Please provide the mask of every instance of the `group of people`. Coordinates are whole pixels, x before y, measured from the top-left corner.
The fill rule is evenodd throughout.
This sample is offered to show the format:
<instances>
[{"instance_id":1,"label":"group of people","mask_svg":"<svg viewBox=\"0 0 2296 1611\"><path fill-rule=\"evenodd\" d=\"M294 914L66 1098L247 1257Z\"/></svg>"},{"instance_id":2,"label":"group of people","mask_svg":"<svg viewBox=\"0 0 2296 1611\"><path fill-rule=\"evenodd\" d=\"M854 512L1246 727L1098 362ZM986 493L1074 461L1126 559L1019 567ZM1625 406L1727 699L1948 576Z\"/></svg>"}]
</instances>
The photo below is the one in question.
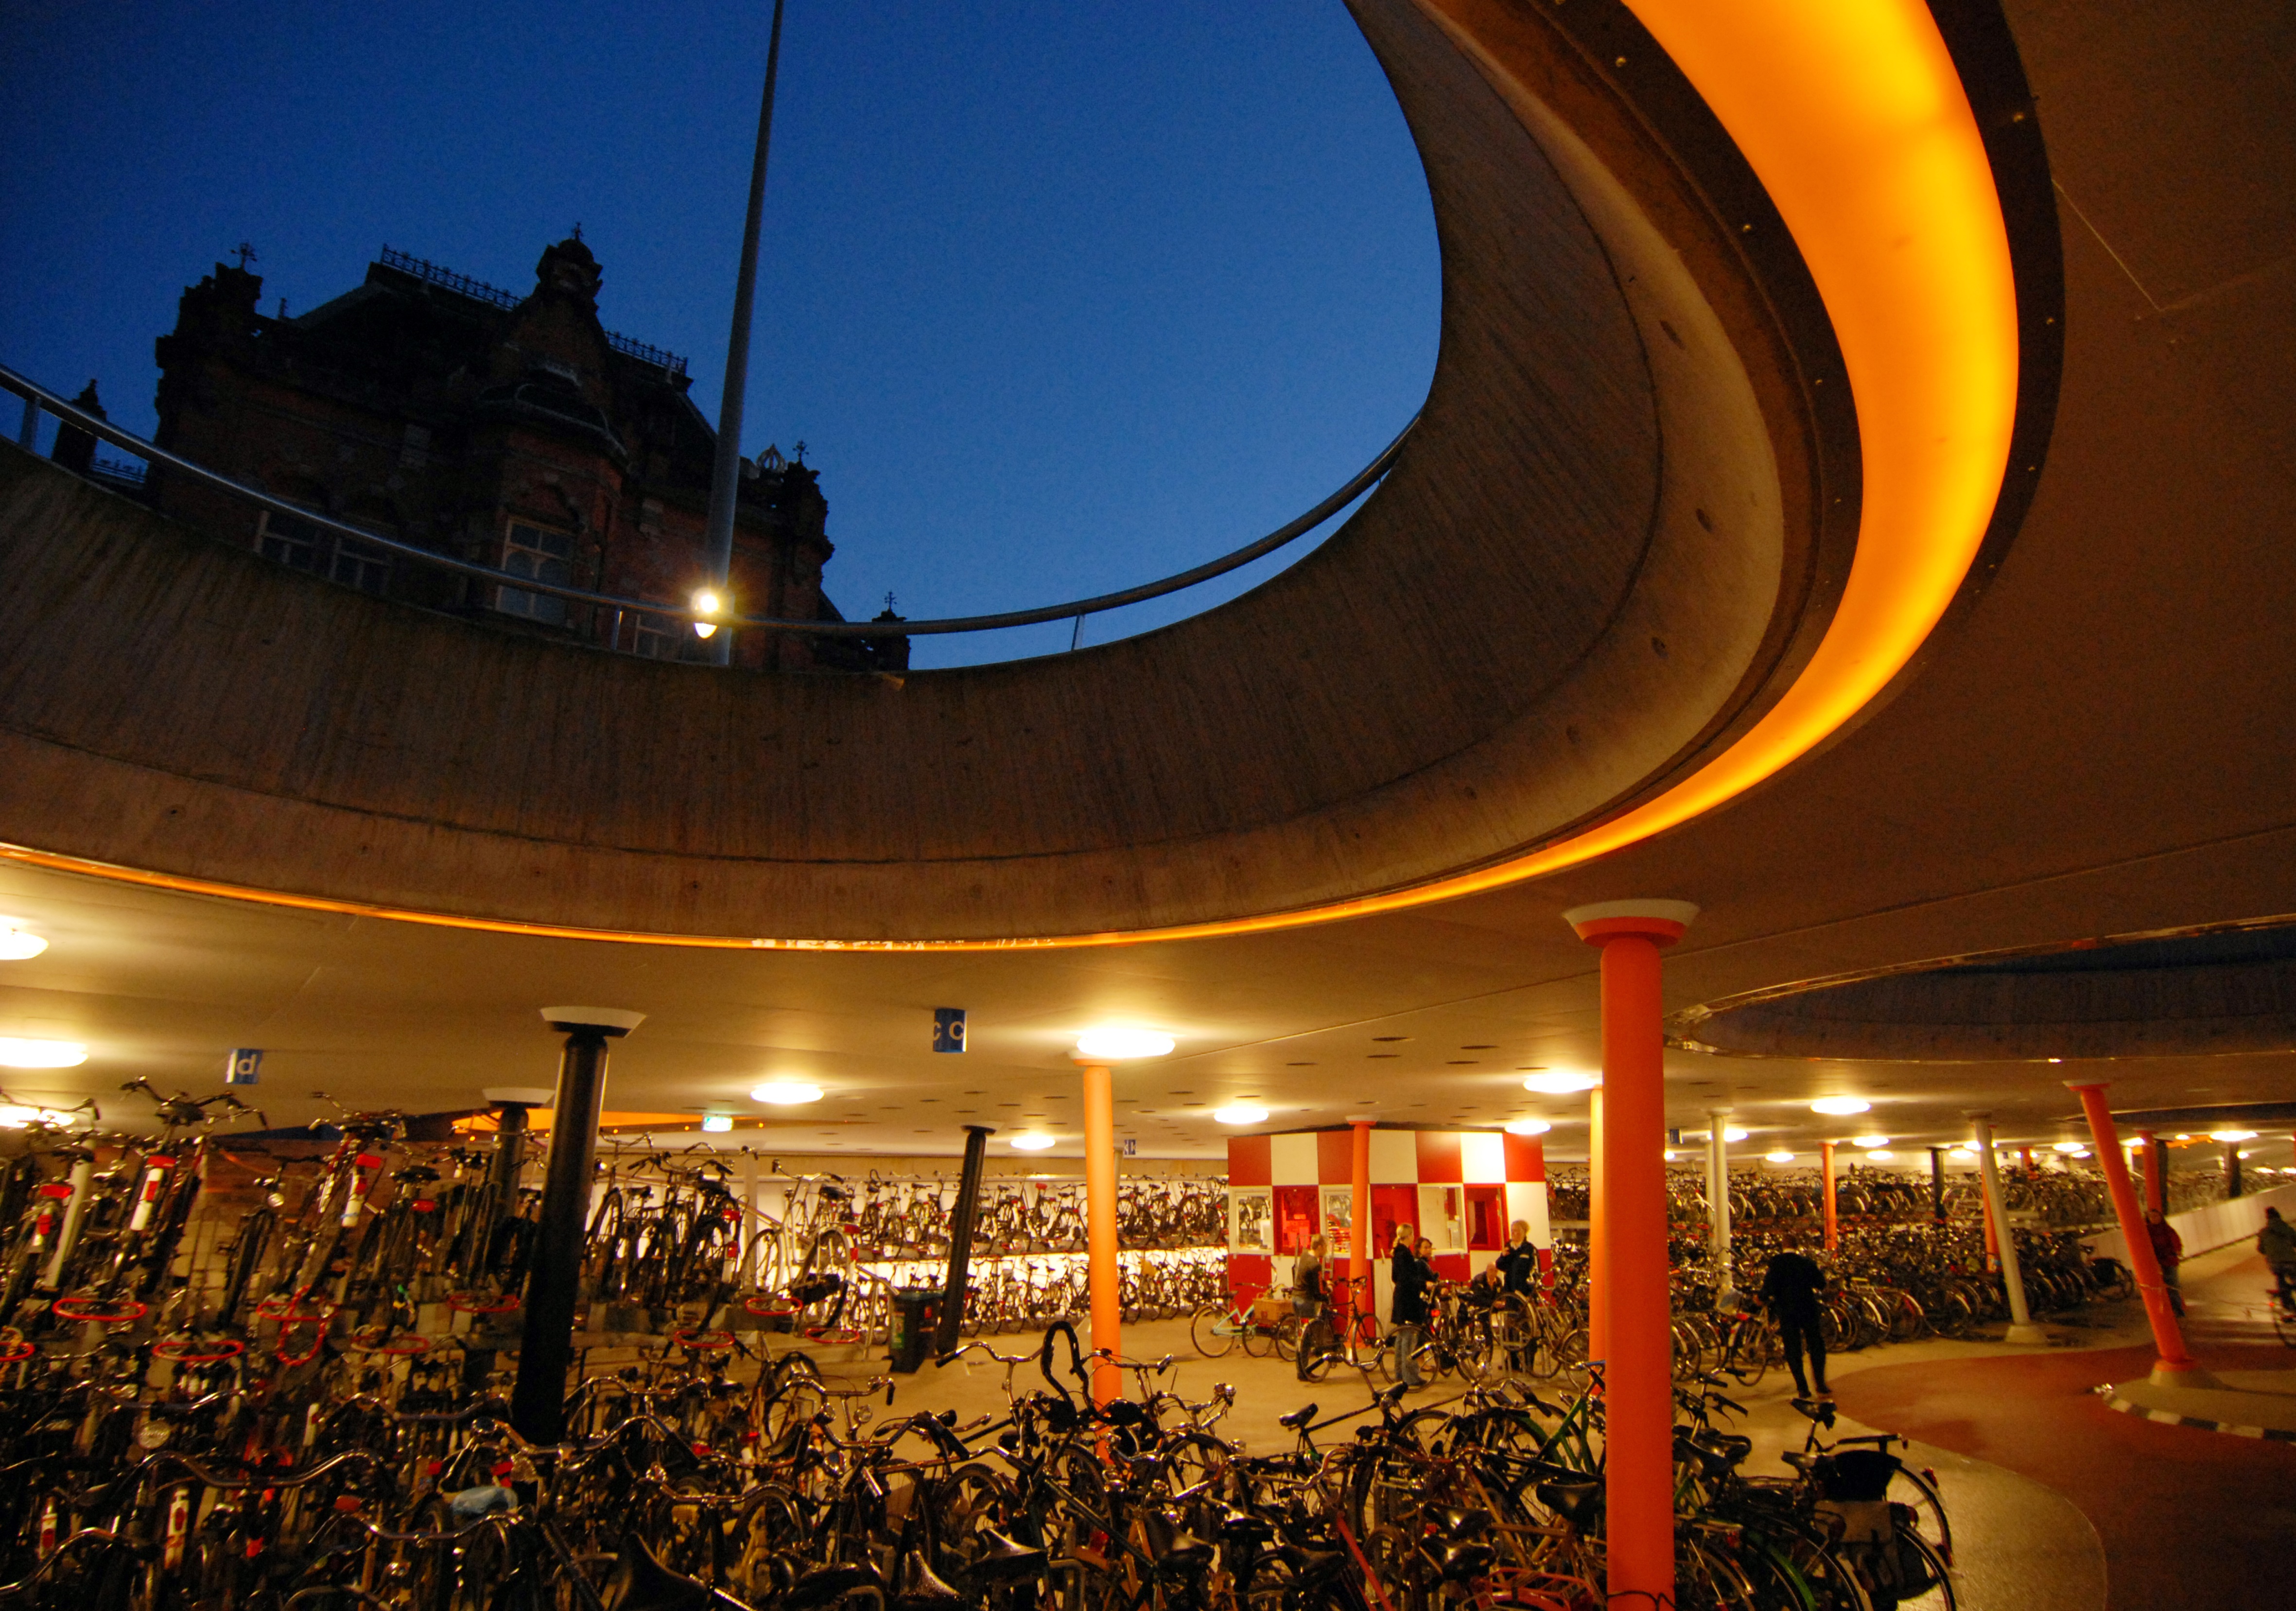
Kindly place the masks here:
<instances>
[{"instance_id":1,"label":"group of people","mask_svg":"<svg viewBox=\"0 0 2296 1611\"><path fill-rule=\"evenodd\" d=\"M1829 1399L1821 1300L1830 1280L1824 1268L1805 1254L1787 1250L1770 1259L1757 1303L1775 1319L1799 1397ZM1413 1391L1426 1385L1417 1355L1430 1316L1430 1295L1439 1280L1433 1266L1434 1245L1408 1224L1398 1224L1390 1254L1391 1286L1390 1344L1396 1352L1396 1379ZM1299 1353L1303 1378L1316 1351L1333 1345L1328 1319L1327 1242L1321 1235L1313 1237L1294 1264L1294 1311L1308 1319ZM1511 1225L1508 1247L1467 1286L1467 1301L1485 1310L1513 1294L1527 1299L1539 1282L1538 1256L1524 1221ZM2296 1230L2276 1208L2269 1208L2256 1245L2273 1270L2280 1303L2296 1307ZM2149 1239L2177 1314L2184 1313L2177 1276L2183 1251L2181 1237L2159 1209L2146 1213Z\"/></svg>"}]
</instances>

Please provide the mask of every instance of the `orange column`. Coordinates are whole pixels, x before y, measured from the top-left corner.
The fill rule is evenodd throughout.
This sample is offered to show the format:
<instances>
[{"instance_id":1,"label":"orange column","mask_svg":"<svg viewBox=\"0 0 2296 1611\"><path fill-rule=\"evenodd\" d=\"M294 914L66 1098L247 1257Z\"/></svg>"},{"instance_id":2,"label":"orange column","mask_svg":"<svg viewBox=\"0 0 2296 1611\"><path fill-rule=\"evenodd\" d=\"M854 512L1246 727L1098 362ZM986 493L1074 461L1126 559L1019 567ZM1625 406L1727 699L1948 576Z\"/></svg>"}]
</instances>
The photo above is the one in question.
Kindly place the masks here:
<instances>
[{"instance_id":1,"label":"orange column","mask_svg":"<svg viewBox=\"0 0 2296 1611\"><path fill-rule=\"evenodd\" d=\"M1350 1273L1353 1308L1365 1314L1374 1314L1375 1309L1371 1260L1371 1182L1370 1142L1372 1125L1370 1121L1354 1121L1351 1154L1352 1198L1350 1236Z\"/></svg>"},{"instance_id":2,"label":"orange column","mask_svg":"<svg viewBox=\"0 0 2296 1611\"><path fill-rule=\"evenodd\" d=\"M1553 1234L1551 1217L1551 1193L1548 1188L1543 1142L1534 1139L1529 1143L1529 1166L1539 1194L1539 1215L1536 1228L1546 1239L1545 1245L1536 1244L1541 1290L1551 1295L1554 1286Z\"/></svg>"},{"instance_id":3,"label":"orange column","mask_svg":"<svg viewBox=\"0 0 2296 1611\"><path fill-rule=\"evenodd\" d=\"M1082 1085L1088 1258L1087 1270L1092 1344L1095 1350L1103 1348L1120 1358L1121 1300L1118 1225L1117 1155L1114 1134L1111 1071L1107 1065L1086 1064L1082 1066ZM1103 1363L1095 1370L1093 1387L1095 1402L1106 1403L1121 1394L1122 1373L1112 1364Z\"/></svg>"},{"instance_id":4,"label":"orange column","mask_svg":"<svg viewBox=\"0 0 2296 1611\"><path fill-rule=\"evenodd\" d=\"M2152 1130L2138 1131L2143 1147L2146 1207L2166 1212L2167 1207L2162 1164L2162 1149Z\"/></svg>"},{"instance_id":5,"label":"orange column","mask_svg":"<svg viewBox=\"0 0 2296 1611\"><path fill-rule=\"evenodd\" d=\"M2128 1245L2128 1261L2146 1310L2156 1346L2155 1375L2176 1376L2197 1369L2186 1350L2142 1213L2139 1210L2102 1083L2067 1083L2079 1096L2092 1134L2095 1155L2104 1173L2109 1193Z\"/></svg>"},{"instance_id":6,"label":"orange column","mask_svg":"<svg viewBox=\"0 0 2296 1611\"><path fill-rule=\"evenodd\" d=\"M1601 949L1603 1084L1600 1215L1605 1254L1601 1303L1607 1311L1605 1509L1607 1520L1607 1597L1611 1604L1659 1607L1673 1605L1676 1582L1669 1244L1664 1163L1665 1114L1660 948L1678 940L1697 908L1683 902L1637 900L1578 908L1564 914L1582 940Z\"/></svg>"},{"instance_id":7,"label":"orange column","mask_svg":"<svg viewBox=\"0 0 2296 1611\"><path fill-rule=\"evenodd\" d=\"M1609 1319L1608 1303L1609 1285L1608 1253L1603 1208L1604 1196L1603 1144L1604 1134L1603 1090L1599 1087L1589 1092L1587 1325L1589 1360L1603 1361L1608 1359Z\"/></svg>"},{"instance_id":8,"label":"orange column","mask_svg":"<svg viewBox=\"0 0 2296 1611\"><path fill-rule=\"evenodd\" d=\"M1834 1251L1838 1245L1838 1211L1834 1162L1835 1142L1828 1140L1821 1142L1822 1181L1822 1207L1824 1245L1828 1252Z\"/></svg>"}]
</instances>

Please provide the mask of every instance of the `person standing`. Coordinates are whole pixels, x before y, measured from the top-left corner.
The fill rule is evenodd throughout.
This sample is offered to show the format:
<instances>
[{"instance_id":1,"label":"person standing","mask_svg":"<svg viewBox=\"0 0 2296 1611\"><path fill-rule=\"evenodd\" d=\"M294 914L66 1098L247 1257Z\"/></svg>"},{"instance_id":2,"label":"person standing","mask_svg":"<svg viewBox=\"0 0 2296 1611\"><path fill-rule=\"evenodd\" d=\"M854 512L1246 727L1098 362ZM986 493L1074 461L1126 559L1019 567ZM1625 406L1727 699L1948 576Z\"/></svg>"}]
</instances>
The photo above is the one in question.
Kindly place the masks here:
<instances>
[{"instance_id":1,"label":"person standing","mask_svg":"<svg viewBox=\"0 0 2296 1611\"><path fill-rule=\"evenodd\" d=\"M2178 1270L2182 1254L2182 1238L2160 1209L2154 1208L2146 1212L2147 1234L2175 1312L2180 1318L2185 1311L2181 1295Z\"/></svg>"},{"instance_id":2,"label":"person standing","mask_svg":"<svg viewBox=\"0 0 2296 1611\"><path fill-rule=\"evenodd\" d=\"M1408 1389L1424 1386L1415 1355L1427 1319L1426 1287L1431 1273L1411 1242L1409 1227L1400 1226L1392 1253L1391 1276L1393 1292L1390 1312L1397 1379Z\"/></svg>"},{"instance_id":3,"label":"person standing","mask_svg":"<svg viewBox=\"0 0 2296 1611\"><path fill-rule=\"evenodd\" d=\"M2256 1245L2273 1272L2277 1286L2276 1299L2283 1306L2296 1306L2296 1228L2288 1223L2276 1206L2266 1208L2266 1221L2258 1237Z\"/></svg>"},{"instance_id":4,"label":"person standing","mask_svg":"<svg viewBox=\"0 0 2296 1611\"><path fill-rule=\"evenodd\" d=\"M1808 1399L1811 1393L1811 1378L1815 1378L1816 1397L1822 1400L1833 1398L1826 1379L1826 1363L1819 1296L1829 1283L1825 1271L1807 1255L1789 1251L1774 1255L1767 1267L1759 1298L1779 1327L1798 1397ZM1808 1374L1805 1374L1805 1350L1809 1359Z\"/></svg>"},{"instance_id":5,"label":"person standing","mask_svg":"<svg viewBox=\"0 0 2296 1611\"><path fill-rule=\"evenodd\" d=\"M1517 1220L1510 1225L1509 1245L1498 1255L1494 1266L1501 1274L1505 1293L1527 1298L1535 1287L1538 1278L1538 1250L1529 1240L1528 1221Z\"/></svg>"},{"instance_id":6,"label":"person standing","mask_svg":"<svg viewBox=\"0 0 2296 1611\"><path fill-rule=\"evenodd\" d=\"M1294 1261L1292 1302L1294 1313L1305 1319L1319 1314L1324 1303L1323 1272L1327 1245L1324 1237L1318 1235L1310 1238L1304 1252Z\"/></svg>"}]
</instances>

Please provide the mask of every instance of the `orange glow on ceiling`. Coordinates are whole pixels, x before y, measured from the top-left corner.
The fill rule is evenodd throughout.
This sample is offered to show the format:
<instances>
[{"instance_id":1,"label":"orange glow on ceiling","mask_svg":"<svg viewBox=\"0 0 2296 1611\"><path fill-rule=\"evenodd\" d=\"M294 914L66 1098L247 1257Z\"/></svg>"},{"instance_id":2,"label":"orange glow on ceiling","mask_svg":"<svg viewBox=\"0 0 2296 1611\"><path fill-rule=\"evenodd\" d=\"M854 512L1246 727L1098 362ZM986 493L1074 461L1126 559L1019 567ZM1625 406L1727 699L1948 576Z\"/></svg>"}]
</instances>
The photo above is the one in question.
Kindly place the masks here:
<instances>
[{"instance_id":1,"label":"orange glow on ceiling","mask_svg":"<svg viewBox=\"0 0 2296 1611\"><path fill-rule=\"evenodd\" d=\"M1028 949L1132 943L1259 932L1406 908L1472 893L1576 867L1689 821L1773 776L1840 729L1906 667L1951 604L1980 548L2003 480L2015 411L2019 359L2015 286L2006 234L1983 144L1952 61L1923 0L1625 0L1730 133L1792 232L1826 307L1852 386L1861 440L1865 497L1855 560L1835 616L1804 672L1754 727L1700 770L1645 804L1574 837L1483 869L1403 890L1290 912L1154 930L1041 938L858 941L614 933L427 913L144 872L4 845L0 858L164 888L341 913L526 935L733 949L891 950Z\"/></svg>"}]
</instances>

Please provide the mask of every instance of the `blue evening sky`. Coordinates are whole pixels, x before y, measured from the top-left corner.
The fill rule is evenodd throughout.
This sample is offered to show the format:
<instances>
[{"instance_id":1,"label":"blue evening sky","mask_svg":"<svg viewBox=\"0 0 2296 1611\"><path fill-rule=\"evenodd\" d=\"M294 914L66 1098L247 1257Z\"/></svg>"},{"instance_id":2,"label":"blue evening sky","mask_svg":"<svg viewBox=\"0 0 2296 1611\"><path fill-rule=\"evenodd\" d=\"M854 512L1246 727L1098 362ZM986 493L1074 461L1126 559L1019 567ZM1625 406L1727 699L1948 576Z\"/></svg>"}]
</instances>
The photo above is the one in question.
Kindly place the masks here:
<instances>
[{"instance_id":1,"label":"blue evening sky","mask_svg":"<svg viewBox=\"0 0 2296 1611\"><path fill-rule=\"evenodd\" d=\"M1438 340L1439 263L1424 181L1390 89L1338 0L1168 0L1159 4L790 1L744 449L805 441L830 502L830 591L848 615L873 613L889 588L911 617L1050 604L1168 573L1241 545L1316 502L1372 456L1423 400ZM70 393L94 374L114 420L144 433L153 425L153 340L174 324L176 297L242 239L255 244L268 304L306 309L355 285L383 242L522 293L542 247L578 221L603 263L607 326L690 357L696 400L715 417L770 4L313 4L0 0L0 101L9 122L0 186L0 359ZM1087 644L1194 612L1298 557L1305 544L1222 583L1086 623ZM1065 650L1068 623L986 637L916 640L921 666Z\"/></svg>"}]
</instances>

